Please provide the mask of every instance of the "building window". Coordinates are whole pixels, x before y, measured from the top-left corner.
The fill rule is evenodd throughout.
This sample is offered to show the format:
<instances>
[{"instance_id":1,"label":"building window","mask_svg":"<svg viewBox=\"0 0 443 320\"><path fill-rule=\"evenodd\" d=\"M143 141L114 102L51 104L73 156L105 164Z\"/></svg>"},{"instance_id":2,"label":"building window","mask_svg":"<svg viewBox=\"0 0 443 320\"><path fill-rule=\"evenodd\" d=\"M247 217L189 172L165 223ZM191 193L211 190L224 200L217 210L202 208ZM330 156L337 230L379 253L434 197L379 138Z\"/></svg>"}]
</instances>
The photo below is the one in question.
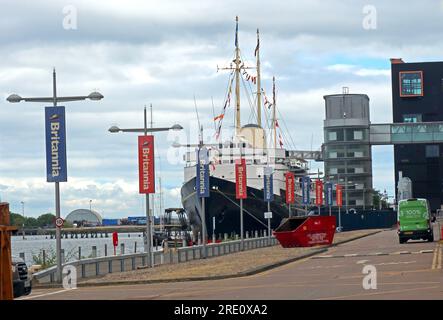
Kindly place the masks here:
<instances>
[{"instance_id":1,"label":"building window","mask_svg":"<svg viewBox=\"0 0 443 320\"><path fill-rule=\"evenodd\" d=\"M359 130L355 130L357 131L354 131L354 140L362 140L363 138L363 132Z\"/></svg>"},{"instance_id":2,"label":"building window","mask_svg":"<svg viewBox=\"0 0 443 320\"><path fill-rule=\"evenodd\" d=\"M426 158L434 158L439 157L439 145L426 145L425 154Z\"/></svg>"},{"instance_id":3,"label":"building window","mask_svg":"<svg viewBox=\"0 0 443 320\"><path fill-rule=\"evenodd\" d=\"M329 141L336 141L337 139L337 132L329 132Z\"/></svg>"},{"instance_id":4,"label":"building window","mask_svg":"<svg viewBox=\"0 0 443 320\"><path fill-rule=\"evenodd\" d=\"M413 123L422 122L422 115L420 114L407 114L403 115L403 122L409 123Z\"/></svg>"},{"instance_id":5,"label":"building window","mask_svg":"<svg viewBox=\"0 0 443 320\"><path fill-rule=\"evenodd\" d=\"M405 71L399 73L400 89L400 97L410 97L423 96L423 71Z\"/></svg>"}]
</instances>

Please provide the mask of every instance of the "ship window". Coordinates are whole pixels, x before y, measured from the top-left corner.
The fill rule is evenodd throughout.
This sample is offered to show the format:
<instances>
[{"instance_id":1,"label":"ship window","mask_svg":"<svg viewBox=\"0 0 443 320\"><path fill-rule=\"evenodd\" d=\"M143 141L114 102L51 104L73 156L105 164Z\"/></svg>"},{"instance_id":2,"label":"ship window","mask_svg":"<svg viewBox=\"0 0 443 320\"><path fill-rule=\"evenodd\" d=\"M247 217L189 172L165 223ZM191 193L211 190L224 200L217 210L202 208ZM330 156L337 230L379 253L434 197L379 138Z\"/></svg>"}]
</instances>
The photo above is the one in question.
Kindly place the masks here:
<instances>
[{"instance_id":1,"label":"ship window","mask_svg":"<svg viewBox=\"0 0 443 320\"><path fill-rule=\"evenodd\" d=\"M405 71L399 73L400 89L400 97L408 97L423 96L423 71Z\"/></svg>"}]
</instances>

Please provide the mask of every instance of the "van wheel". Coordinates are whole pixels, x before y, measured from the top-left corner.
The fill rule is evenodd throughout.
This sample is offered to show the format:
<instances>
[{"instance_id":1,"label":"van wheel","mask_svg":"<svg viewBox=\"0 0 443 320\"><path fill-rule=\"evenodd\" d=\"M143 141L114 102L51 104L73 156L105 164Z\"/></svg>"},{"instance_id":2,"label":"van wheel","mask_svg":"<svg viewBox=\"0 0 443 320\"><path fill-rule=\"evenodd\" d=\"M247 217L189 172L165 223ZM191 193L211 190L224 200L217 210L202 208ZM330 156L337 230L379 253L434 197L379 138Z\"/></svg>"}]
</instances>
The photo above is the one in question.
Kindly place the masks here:
<instances>
[{"instance_id":1,"label":"van wheel","mask_svg":"<svg viewBox=\"0 0 443 320\"><path fill-rule=\"evenodd\" d=\"M434 242L434 236L432 233L428 238L427 240L430 242Z\"/></svg>"},{"instance_id":2,"label":"van wheel","mask_svg":"<svg viewBox=\"0 0 443 320\"><path fill-rule=\"evenodd\" d=\"M402 244L408 241L407 240L406 238L401 238L400 236L399 241L399 243Z\"/></svg>"}]
</instances>

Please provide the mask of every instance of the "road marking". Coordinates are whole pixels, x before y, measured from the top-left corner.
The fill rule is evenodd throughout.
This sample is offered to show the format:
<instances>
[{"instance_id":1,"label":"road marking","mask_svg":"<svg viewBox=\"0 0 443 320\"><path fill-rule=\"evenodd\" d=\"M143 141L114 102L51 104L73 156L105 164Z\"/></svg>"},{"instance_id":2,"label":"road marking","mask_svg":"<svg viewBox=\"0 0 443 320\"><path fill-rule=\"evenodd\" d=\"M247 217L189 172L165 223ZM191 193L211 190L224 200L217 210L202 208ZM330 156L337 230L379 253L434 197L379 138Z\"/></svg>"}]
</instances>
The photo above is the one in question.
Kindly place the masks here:
<instances>
[{"instance_id":1,"label":"road marking","mask_svg":"<svg viewBox=\"0 0 443 320\"><path fill-rule=\"evenodd\" d=\"M420 250L419 253L433 253L433 252L432 248L431 250Z\"/></svg>"},{"instance_id":2,"label":"road marking","mask_svg":"<svg viewBox=\"0 0 443 320\"><path fill-rule=\"evenodd\" d=\"M397 252L391 253L391 255L396 255L407 254L411 254L411 252L409 251L401 251Z\"/></svg>"},{"instance_id":3,"label":"road marking","mask_svg":"<svg viewBox=\"0 0 443 320\"><path fill-rule=\"evenodd\" d=\"M434 253L432 265L431 269L434 270L440 270L442 267L442 248L441 244L437 244L436 249L435 247Z\"/></svg>"},{"instance_id":4,"label":"road marking","mask_svg":"<svg viewBox=\"0 0 443 320\"><path fill-rule=\"evenodd\" d=\"M360 260L355 263L357 264L364 264L370 260Z\"/></svg>"},{"instance_id":5,"label":"road marking","mask_svg":"<svg viewBox=\"0 0 443 320\"><path fill-rule=\"evenodd\" d=\"M390 294L401 293L409 291L414 291L427 290L431 289L440 288L439 286L434 286L430 287L413 288L409 289L394 290L386 291L382 291L370 293L366 293L360 294L357 293L350 295L339 296L322 298L316 299L319 300L342 299L351 298L355 298L356 296L360 296L360 297L377 295Z\"/></svg>"},{"instance_id":6,"label":"road marking","mask_svg":"<svg viewBox=\"0 0 443 320\"><path fill-rule=\"evenodd\" d=\"M345 254L344 257L356 257L359 255L355 253L352 254Z\"/></svg>"},{"instance_id":7,"label":"road marking","mask_svg":"<svg viewBox=\"0 0 443 320\"><path fill-rule=\"evenodd\" d=\"M74 289L65 289L53 292L51 292L43 294L31 296L17 299L18 300L27 300L39 298L43 297L57 294L67 292L78 289L76 288L72 288Z\"/></svg>"}]
</instances>

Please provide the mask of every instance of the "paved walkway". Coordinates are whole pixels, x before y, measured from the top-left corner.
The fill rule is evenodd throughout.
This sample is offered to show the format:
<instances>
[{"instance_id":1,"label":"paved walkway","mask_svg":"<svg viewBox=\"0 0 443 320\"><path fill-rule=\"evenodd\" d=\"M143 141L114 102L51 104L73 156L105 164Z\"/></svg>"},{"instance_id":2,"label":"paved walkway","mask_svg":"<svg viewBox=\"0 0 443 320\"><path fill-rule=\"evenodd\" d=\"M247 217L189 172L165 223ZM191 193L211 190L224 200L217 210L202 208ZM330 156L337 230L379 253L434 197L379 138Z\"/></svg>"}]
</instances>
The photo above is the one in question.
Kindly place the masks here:
<instances>
[{"instance_id":1,"label":"paved walkway","mask_svg":"<svg viewBox=\"0 0 443 320\"><path fill-rule=\"evenodd\" d=\"M80 284L109 284L119 282L154 281L191 280L194 278L223 277L246 273L263 267L293 259L307 254L311 252L313 253L326 246L306 248L283 248L279 245L270 247L260 248L221 256L202 260L194 260L178 264L167 265L163 265L150 269L144 269L119 273L113 273L97 278L81 281ZM334 238L334 244L368 235L381 230L362 230L337 233Z\"/></svg>"}]
</instances>

